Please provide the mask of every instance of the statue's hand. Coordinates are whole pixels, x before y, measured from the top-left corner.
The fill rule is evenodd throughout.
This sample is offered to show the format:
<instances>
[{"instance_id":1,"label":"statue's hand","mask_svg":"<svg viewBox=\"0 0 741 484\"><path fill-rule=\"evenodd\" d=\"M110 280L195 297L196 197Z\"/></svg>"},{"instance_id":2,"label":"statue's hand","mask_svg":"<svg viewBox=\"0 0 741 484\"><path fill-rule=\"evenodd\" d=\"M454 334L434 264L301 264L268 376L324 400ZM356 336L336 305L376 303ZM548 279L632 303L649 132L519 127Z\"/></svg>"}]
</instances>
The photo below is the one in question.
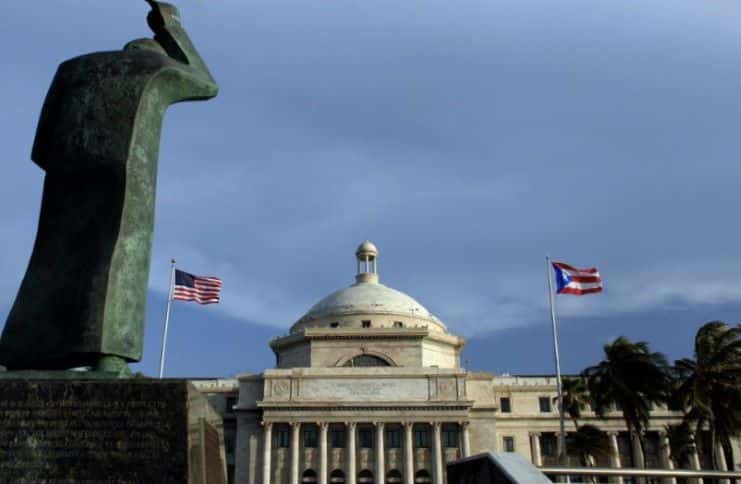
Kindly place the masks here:
<instances>
[{"instance_id":1,"label":"statue's hand","mask_svg":"<svg viewBox=\"0 0 741 484\"><path fill-rule=\"evenodd\" d=\"M166 27L175 25L180 26L180 15L178 9L173 5L153 0L146 0L152 8L147 17L147 21L149 26L155 34L156 34Z\"/></svg>"}]
</instances>

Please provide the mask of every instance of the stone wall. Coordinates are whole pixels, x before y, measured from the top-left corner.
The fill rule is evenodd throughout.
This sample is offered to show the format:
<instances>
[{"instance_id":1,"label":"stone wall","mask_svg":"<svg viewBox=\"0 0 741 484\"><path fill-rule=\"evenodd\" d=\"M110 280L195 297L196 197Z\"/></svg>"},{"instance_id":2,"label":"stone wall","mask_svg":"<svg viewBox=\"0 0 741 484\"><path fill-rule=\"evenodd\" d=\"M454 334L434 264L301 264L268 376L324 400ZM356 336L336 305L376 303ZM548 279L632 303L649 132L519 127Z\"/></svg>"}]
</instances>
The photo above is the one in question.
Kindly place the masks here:
<instances>
[{"instance_id":1,"label":"stone wall","mask_svg":"<svg viewBox=\"0 0 741 484\"><path fill-rule=\"evenodd\" d=\"M274 402L362 402L423 402L440 401L467 402L465 372L461 370L383 367L367 367L363 368L310 368L287 370L267 370L261 377L249 376L241 379L242 385L240 391L240 408L257 408L257 401ZM257 386L262 385L259 392Z\"/></svg>"},{"instance_id":2,"label":"stone wall","mask_svg":"<svg viewBox=\"0 0 741 484\"><path fill-rule=\"evenodd\" d=\"M376 356L383 360L390 366L416 368L425 367L460 368L460 352L464 344L463 338L423 328L374 327L369 329L359 328L339 328L308 328L300 332L272 340L271 347L277 356L277 368L338 367L343 366L356 356L364 354Z\"/></svg>"},{"instance_id":3,"label":"stone wall","mask_svg":"<svg viewBox=\"0 0 741 484\"><path fill-rule=\"evenodd\" d=\"M308 367L312 366L311 357L311 347L309 341L304 341L297 344L281 349L277 359L277 367L281 368Z\"/></svg>"},{"instance_id":4,"label":"stone wall","mask_svg":"<svg viewBox=\"0 0 741 484\"><path fill-rule=\"evenodd\" d=\"M471 418L469 426L471 451L472 455L484 452L495 452L501 449L497 439L497 427L493 419L483 416L478 418Z\"/></svg>"},{"instance_id":5,"label":"stone wall","mask_svg":"<svg viewBox=\"0 0 741 484\"><path fill-rule=\"evenodd\" d=\"M425 339L422 344L422 357L420 366L427 367L452 368L456 368L460 367L460 362L458 356L458 350L455 346L430 339Z\"/></svg>"},{"instance_id":6,"label":"stone wall","mask_svg":"<svg viewBox=\"0 0 741 484\"><path fill-rule=\"evenodd\" d=\"M262 461L261 457L262 445L260 441L262 436L262 431L258 415L247 415L243 414L238 416L237 421L237 440L235 450L235 482L243 484L260 484L262 481L261 475L262 469L260 465Z\"/></svg>"},{"instance_id":7,"label":"stone wall","mask_svg":"<svg viewBox=\"0 0 741 484\"><path fill-rule=\"evenodd\" d=\"M374 355L391 361L392 366L413 367L422 366L422 348L418 340L412 339L374 339L370 340L362 339L345 339L341 340L317 340L311 342L311 359L313 367L329 367L342 366L353 357L362 354Z\"/></svg>"}]
</instances>

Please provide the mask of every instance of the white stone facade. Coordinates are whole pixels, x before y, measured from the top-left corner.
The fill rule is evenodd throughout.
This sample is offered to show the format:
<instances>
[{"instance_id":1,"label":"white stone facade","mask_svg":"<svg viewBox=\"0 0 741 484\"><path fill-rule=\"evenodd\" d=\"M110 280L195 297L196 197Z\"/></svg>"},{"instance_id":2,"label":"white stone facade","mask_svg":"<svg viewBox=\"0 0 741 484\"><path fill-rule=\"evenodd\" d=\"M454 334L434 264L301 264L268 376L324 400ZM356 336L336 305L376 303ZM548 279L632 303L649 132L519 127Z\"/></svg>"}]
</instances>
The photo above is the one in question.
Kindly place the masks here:
<instances>
[{"instance_id":1,"label":"white stone facade","mask_svg":"<svg viewBox=\"0 0 741 484\"><path fill-rule=\"evenodd\" d=\"M484 451L516 451L538 465L555 464L555 437L560 425L553 399L557 385L554 377L513 377L469 372L459 366L464 339L450 333L445 325L411 297L380 284L376 272L378 251L371 243L359 246L357 283L322 300L294 324L288 335L269 342L278 359L277 367L258 374L240 375L237 380L202 383L204 391L222 396L237 405L225 405L225 431L230 479L239 484L327 484L444 483L445 462ZM589 423L608 431L615 453L608 461L595 464L616 467L631 467L640 460L648 467L669 467L668 448L665 444L665 425L679 422L681 413L656 408L648 428L646 457L633 452L621 413L616 411L603 420L586 411L579 424ZM739 467L739 448L735 442L730 469ZM567 431L574 431L574 424L567 419Z\"/></svg>"}]
</instances>

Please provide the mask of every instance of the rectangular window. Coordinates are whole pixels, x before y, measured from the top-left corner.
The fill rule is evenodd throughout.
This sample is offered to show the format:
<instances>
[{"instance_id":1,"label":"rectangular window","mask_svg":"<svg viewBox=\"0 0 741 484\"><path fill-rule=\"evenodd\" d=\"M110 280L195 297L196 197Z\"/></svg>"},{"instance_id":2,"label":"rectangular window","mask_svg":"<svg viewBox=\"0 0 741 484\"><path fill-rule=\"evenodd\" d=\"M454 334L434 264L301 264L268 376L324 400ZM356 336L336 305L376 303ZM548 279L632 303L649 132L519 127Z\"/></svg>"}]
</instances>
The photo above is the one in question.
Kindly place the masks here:
<instances>
[{"instance_id":1,"label":"rectangular window","mask_svg":"<svg viewBox=\"0 0 741 484\"><path fill-rule=\"evenodd\" d=\"M339 325L339 323L337 322L332 322L331 324L330 322L330 327L333 328L337 328Z\"/></svg>"},{"instance_id":2,"label":"rectangular window","mask_svg":"<svg viewBox=\"0 0 741 484\"><path fill-rule=\"evenodd\" d=\"M370 428L360 428L358 431L358 436L359 444L360 448L373 448L373 430Z\"/></svg>"},{"instance_id":3,"label":"rectangular window","mask_svg":"<svg viewBox=\"0 0 741 484\"><path fill-rule=\"evenodd\" d=\"M458 428L454 426L443 426L442 431L442 438L443 446L447 448L457 448L459 444L459 435Z\"/></svg>"},{"instance_id":4,"label":"rectangular window","mask_svg":"<svg viewBox=\"0 0 741 484\"><path fill-rule=\"evenodd\" d=\"M398 328L402 328L403 326L403 322L399 321L395 321L394 320L393 327Z\"/></svg>"},{"instance_id":5,"label":"rectangular window","mask_svg":"<svg viewBox=\"0 0 741 484\"><path fill-rule=\"evenodd\" d=\"M316 448L318 443L318 435L317 428L313 426L307 426L304 430L303 435L304 433L304 448Z\"/></svg>"},{"instance_id":6,"label":"rectangular window","mask_svg":"<svg viewBox=\"0 0 741 484\"><path fill-rule=\"evenodd\" d=\"M550 397L539 397L539 402L540 412L543 413L549 413L552 411L551 406L551 401Z\"/></svg>"},{"instance_id":7,"label":"rectangular window","mask_svg":"<svg viewBox=\"0 0 741 484\"><path fill-rule=\"evenodd\" d=\"M386 430L386 444L387 448L401 448L401 428L391 428Z\"/></svg>"},{"instance_id":8,"label":"rectangular window","mask_svg":"<svg viewBox=\"0 0 741 484\"><path fill-rule=\"evenodd\" d=\"M369 320L363 320L362 323L362 327L365 328L370 328L371 326L371 321Z\"/></svg>"},{"instance_id":9,"label":"rectangular window","mask_svg":"<svg viewBox=\"0 0 741 484\"><path fill-rule=\"evenodd\" d=\"M510 413L511 411L511 405L510 398L508 397L503 397L501 398L500 399L500 409L502 413Z\"/></svg>"},{"instance_id":10,"label":"rectangular window","mask_svg":"<svg viewBox=\"0 0 741 484\"><path fill-rule=\"evenodd\" d=\"M426 428L414 428L414 446L417 448L430 448L429 435L429 430Z\"/></svg>"},{"instance_id":11,"label":"rectangular window","mask_svg":"<svg viewBox=\"0 0 741 484\"><path fill-rule=\"evenodd\" d=\"M346 445L346 433L344 428L338 427L330 427L330 443L332 448L344 448Z\"/></svg>"},{"instance_id":12,"label":"rectangular window","mask_svg":"<svg viewBox=\"0 0 741 484\"><path fill-rule=\"evenodd\" d=\"M277 447L282 448L288 448L290 444L290 433L288 428L284 427L277 428L276 437L276 443Z\"/></svg>"},{"instance_id":13,"label":"rectangular window","mask_svg":"<svg viewBox=\"0 0 741 484\"><path fill-rule=\"evenodd\" d=\"M506 436L504 437L503 438L503 447L505 452L514 452L515 450L514 441L514 437L510 436Z\"/></svg>"}]
</instances>

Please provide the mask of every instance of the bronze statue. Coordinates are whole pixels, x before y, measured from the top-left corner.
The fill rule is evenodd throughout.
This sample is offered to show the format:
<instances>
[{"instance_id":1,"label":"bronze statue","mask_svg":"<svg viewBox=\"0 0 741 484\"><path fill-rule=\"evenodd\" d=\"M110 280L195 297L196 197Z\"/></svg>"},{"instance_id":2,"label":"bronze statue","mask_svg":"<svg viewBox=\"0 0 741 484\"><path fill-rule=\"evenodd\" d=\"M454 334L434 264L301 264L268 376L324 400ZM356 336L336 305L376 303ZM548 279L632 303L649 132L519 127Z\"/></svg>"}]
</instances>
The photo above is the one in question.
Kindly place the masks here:
<instances>
[{"instance_id":1,"label":"bronze statue","mask_svg":"<svg viewBox=\"0 0 741 484\"><path fill-rule=\"evenodd\" d=\"M158 151L162 120L167 106L180 101L209 99L217 95L218 87L181 25L178 11L173 5L147 0L152 9L146 18L155 38L130 41L121 51L99 52L70 59L59 66L43 106L31 157L46 173L38 231L30 263L0 339L0 363L9 369L60 370L84 366L125 375L128 363L142 358L146 296L152 247Z\"/></svg>"}]
</instances>

